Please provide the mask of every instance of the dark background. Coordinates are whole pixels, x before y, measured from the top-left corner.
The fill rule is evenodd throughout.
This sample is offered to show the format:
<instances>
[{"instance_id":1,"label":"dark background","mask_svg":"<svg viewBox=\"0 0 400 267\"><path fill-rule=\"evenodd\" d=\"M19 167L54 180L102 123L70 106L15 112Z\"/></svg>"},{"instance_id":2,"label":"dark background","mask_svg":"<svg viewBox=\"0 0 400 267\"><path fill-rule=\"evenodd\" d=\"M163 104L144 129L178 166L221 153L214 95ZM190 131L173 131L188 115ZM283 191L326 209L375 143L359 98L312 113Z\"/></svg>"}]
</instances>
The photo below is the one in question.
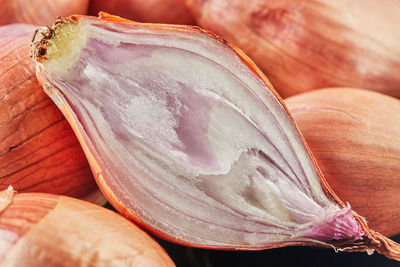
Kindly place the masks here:
<instances>
[{"instance_id":1,"label":"dark background","mask_svg":"<svg viewBox=\"0 0 400 267\"><path fill-rule=\"evenodd\" d=\"M164 248L178 267L259 267L263 266L272 267L288 266L299 267L305 266L310 267L329 267L333 266L348 267L356 267L360 266L365 267L400 267L400 262L389 259L375 252L373 255L369 255L365 252L336 252L332 249L298 246L287 247L260 251L220 251L187 247L175 244L156 237L153 238ZM400 234L390 238L400 244ZM114 210L109 203L104 207Z\"/></svg>"},{"instance_id":2,"label":"dark background","mask_svg":"<svg viewBox=\"0 0 400 267\"><path fill-rule=\"evenodd\" d=\"M261 251L221 251L191 248L178 245L156 238L156 239L165 249L178 267L215 267L220 266L233 267L237 266L244 267L272 266L270 267L289 266L297 267L304 266L311 267L328 266L341 266L345 267L350 266L375 267L400 266L399 262L387 258L375 252L373 255L369 255L365 252L336 252L332 249L308 247L301 247L301 246L272 249ZM400 235L391 238L396 242L400 242Z\"/></svg>"}]
</instances>

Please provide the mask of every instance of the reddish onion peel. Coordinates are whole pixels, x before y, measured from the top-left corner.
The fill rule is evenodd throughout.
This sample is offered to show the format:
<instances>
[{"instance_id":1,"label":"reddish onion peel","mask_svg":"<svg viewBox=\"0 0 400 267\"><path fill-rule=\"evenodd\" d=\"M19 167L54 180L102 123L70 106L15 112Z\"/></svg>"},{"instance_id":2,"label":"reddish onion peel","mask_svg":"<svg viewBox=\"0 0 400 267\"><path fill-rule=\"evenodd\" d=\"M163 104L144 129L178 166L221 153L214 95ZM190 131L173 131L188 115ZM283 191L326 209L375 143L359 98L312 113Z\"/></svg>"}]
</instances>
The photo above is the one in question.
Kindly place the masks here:
<instances>
[{"instance_id":1,"label":"reddish onion peel","mask_svg":"<svg viewBox=\"0 0 400 267\"><path fill-rule=\"evenodd\" d=\"M344 201L351 203L353 209L367 220L370 227L387 236L400 233L400 193L400 100L370 91L342 88L334 88L309 92L286 99L285 102L309 145L325 177L337 195Z\"/></svg>"},{"instance_id":2,"label":"reddish onion peel","mask_svg":"<svg viewBox=\"0 0 400 267\"><path fill-rule=\"evenodd\" d=\"M21 192L40 192L62 194L77 197L84 197L98 190L84 154L70 126L56 106L40 87L35 77L34 65L29 57L29 44L34 26L25 24L14 24L0 27L0 74L0 190L7 188L11 184L17 190Z\"/></svg>"},{"instance_id":3,"label":"reddish onion peel","mask_svg":"<svg viewBox=\"0 0 400 267\"><path fill-rule=\"evenodd\" d=\"M216 33L237 45L248 54L268 77L283 98L305 91L319 88L344 86L369 89L400 98L400 78L398 74L400 67L400 27L400 2L391 0L376 1L372 0L338 0L334 1L324 0L258 0L254 1L230 0L186 0L197 22L200 26Z\"/></svg>"},{"instance_id":4,"label":"reddish onion peel","mask_svg":"<svg viewBox=\"0 0 400 267\"><path fill-rule=\"evenodd\" d=\"M7 206L0 210L0 265L5 266L20 266L22 262L24 266L174 266L172 261L161 247L144 232L121 216L111 211L93 204L80 200L62 196L36 193L23 193L12 196L14 191L10 188L0 193L0 203L6 201L11 203Z\"/></svg>"},{"instance_id":5,"label":"reddish onion peel","mask_svg":"<svg viewBox=\"0 0 400 267\"><path fill-rule=\"evenodd\" d=\"M161 23L178 24L194 24L194 20L189 10L186 6L183 0L145 0L147 1L139 0L110 0L106 1L100 0L91 0L89 6L89 15L96 15L101 11L107 12L133 20L141 22Z\"/></svg>"},{"instance_id":6,"label":"reddish onion peel","mask_svg":"<svg viewBox=\"0 0 400 267\"><path fill-rule=\"evenodd\" d=\"M12 201L12 198L14 194L14 191L11 185L7 189L0 191L0 213L7 207L9 206Z\"/></svg>"},{"instance_id":7,"label":"reddish onion peel","mask_svg":"<svg viewBox=\"0 0 400 267\"><path fill-rule=\"evenodd\" d=\"M16 23L23 23L39 25L51 25L54 20L59 16L68 16L77 13L86 13L88 6L89 0L34 0L30 1L20 0L2 0L0 7L0 25Z\"/></svg>"},{"instance_id":8,"label":"reddish onion peel","mask_svg":"<svg viewBox=\"0 0 400 267\"><path fill-rule=\"evenodd\" d=\"M42 30L43 38L33 44L32 54L37 64L38 77L45 90L60 108L72 126L88 158L98 183L108 200L123 214L157 235L182 244L219 249L262 249L294 245L315 245L353 251L376 250L391 258L400 259L399 245L368 228L364 220L340 200L328 186L282 101L263 74L242 52L217 36L197 27L171 25L141 24L103 13L98 17L74 16L56 21L52 29Z\"/></svg>"}]
</instances>

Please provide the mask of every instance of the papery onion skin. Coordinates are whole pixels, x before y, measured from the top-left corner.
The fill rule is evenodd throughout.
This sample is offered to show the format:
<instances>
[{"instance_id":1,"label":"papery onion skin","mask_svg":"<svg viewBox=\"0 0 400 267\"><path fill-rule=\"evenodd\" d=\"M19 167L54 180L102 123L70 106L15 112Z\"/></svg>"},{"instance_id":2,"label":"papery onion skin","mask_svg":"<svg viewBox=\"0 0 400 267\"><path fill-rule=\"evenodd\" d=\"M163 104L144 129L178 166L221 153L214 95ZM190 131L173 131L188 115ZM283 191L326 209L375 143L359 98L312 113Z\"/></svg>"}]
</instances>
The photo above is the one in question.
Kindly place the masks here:
<instances>
[{"instance_id":1,"label":"papery onion skin","mask_svg":"<svg viewBox=\"0 0 400 267\"><path fill-rule=\"evenodd\" d=\"M0 266L18 266L22 263L26 266L175 266L164 250L149 236L137 227L119 215L111 211L93 204L80 200L63 196L37 193L22 193L14 196L10 205L0 212Z\"/></svg>"},{"instance_id":2,"label":"papery onion skin","mask_svg":"<svg viewBox=\"0 0 400 267\"><path fill-rule=\"evenodd\" d=\"M62 87L58 87L52 83L58 83L57 76L67 75L62 83L68 83L68 78L74 79L77 73L65 68L63 64L56 67L51 63L47 65L41 63L49 59L46 54L47 46L51 43L54 36L60 43L61 47L77 47L73 52L81 53L82 46L75 42L88 41L79 35L75 36L81 29L79 25L82 19L82 25L95 25L103 35L105 29L111 29L111 33L118 32L118 26L126 30L145 30L158 32L159 31L176 31L180 34L194 34L198 37L202 36L206 39L210 38L218 42L218 47L222 46L229 51L229 56L233 51L235 59L239 59L252 73L258 77L263 84L263 89L271 90L268 96L272 94L274 98L281 106L280 112L285 112L285 119L290 121L290 128L298 134L298 130L292 122L285 106L266 78L250 59L239 50L210 32L195 27L159 25L155 24L141 24L106 14L101 13L99 18L78 15L58 21L57 26L53 29L48 29L43 32L44 38L40 41L34 42L33 56L37 63L38 78L45 90L57 104L67 118L79 139L88 158L97 181L108 199L121 213L140 224L151 232L169 240L182 244L199 247L207 247L217 249L263 249L293 245L311 245L327 247L334 247L349 251L369 251L375 249L379 252L393 259L400 260L400 249L398 244L392 241L368 228L364 220L356 213L351 211L334 193L324 179L308 149L307 144L303 143L301 135L297 136L304 147L304 151L310 158L303 161L310 160L327 198L341 208L339 213L346 216L344 222L341 217L327 218L323 223L341 225L338 232L330 238L328 243L319 241L315 242L312 238L314 234L326 235L329 229L322 229L322 233L309 232L311 237L303 241L267 242L261 245L254 245L247 243L237 243L236 247L230 245L210 245L199 243L197 237L193 236L193 241L185 236L167 234L159 230L156 226L146 222L129 207L124 205L125 199L129 199L129 192L123 191L112 191L119 186L118 181L112 181L111 169L107 169L104 160L88 135L93 134L85 131L77 115L82 115L82 121L89 115L80 112L86 108L79 110L76 104L81 104L78 99L68 97ZM348 221L352 224L357 220L356 227L361 227L361 234L353 228L347 231L349 226L346 222L350 213L355 217ZM58 37L57 30L65 24L67 30L58 36L64 36L65 32L68 37L66 44L63 44L63 37ZM71 62L65 62L71 54L65 50L61 51L63 62L71 66ZM261 95L261 90L258 86L252 92L263 100L265 96ZM312 230L320 231L319 225L313 225ZM350 239L340 239L343 233ZM74 84L72 90L81 90ZM92 48L85 47L86 51L92 52ZM95 125L85 124L92 129ZM335 239L336 234L339 234L339 239ZM76 91L74 92L72 97L76 97ZM102 89L95 86L94 90ZM145 39L149 34L144 34ZM107 60L115 60L114 57ZM74 99L79 103L74 103Z\"/></svg>"},{"instance_id":3,"label":"papery onion skin","mask_svg":"<svg viewBox=\"0 0 400 267\"><path fill-rule=\"evenodd\" d=\"M0 67L1 71L0 80L0 190L7 188L11 183L18 192L39 192L61 194L77 197L84 197L98 190L86 158L71 128L59 110L38 84L35 75L35 67L29 56L29 42L36 26L24 24L15 24L0 26L0 44L2 48L0 52Z\"/></svg>"},{"instance_id":4,"label":"papery onion skin","mask_svg":"<svg viewBox=\"0 0 400 267\"><path fill-rule=\"evenodd\" d=\"M16 23L23 23L39 25L51 25L58 16L68 16L77 13L86 13L89 4L89 0L34 0L30 1L20 0L2 0L0 8L0 25Z\"/></svg>"},{"instance_id":5,"label":"papery onion skin","mask_svg":"<svg viewBox=\"0 0 400 267\"><path fill-rule=\"evenodd\" d=\"M341 88L332 88L308 92L288 98L285 101L294 118L311 149L325 177L333 189L342 200L351 203L353 209L367 220L370 227L387 236L400 233L400 180L400 100L377 93L359 89Z\"/></svg>"},{"instance_id":6,"label":"papery onion skin","mask_svg":"<svg viewBox=\"0 0 400 267\"><path fill-rule=\"evenodd\" d=\"M96 15L101 11L109 13L139 22L156 23L181 24L186 24L190 25L194 24L194 20L189 10L185 5L184 0L150 0L146 1L138 0L111 0L107 1L99 0L90 0L89 9L88 13L91 15Z\"/></svg>"},{"instance_id":7,"label":"papery onion skin","mask_svg":"<svg viewBox=\"0 0 400 267\"><path fill-rule=\"evenodd\" d=\"M397 26L400 22L400 5L398 1L387 0L381 1L357 1L343 0L337 1L319 0L305 1L259 0L250 2L238 0L187 0L199 25L216 33L237 45L246 52L269 78L277 91L284 98L305 91L327 87L352 87L372 90L396 97L400 97L400 78L398 74L400 67L400 31Z\"/></svg>"}]
</instances>

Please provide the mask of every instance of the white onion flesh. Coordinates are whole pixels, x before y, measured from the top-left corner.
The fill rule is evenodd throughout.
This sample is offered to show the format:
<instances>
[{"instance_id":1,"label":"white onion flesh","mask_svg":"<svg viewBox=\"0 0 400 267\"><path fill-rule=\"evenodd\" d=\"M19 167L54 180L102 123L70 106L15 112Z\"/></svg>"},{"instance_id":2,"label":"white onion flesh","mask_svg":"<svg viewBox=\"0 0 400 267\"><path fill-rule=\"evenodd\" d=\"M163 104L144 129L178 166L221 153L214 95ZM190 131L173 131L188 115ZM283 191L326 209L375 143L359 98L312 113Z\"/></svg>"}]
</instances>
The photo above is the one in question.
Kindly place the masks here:
<instances>
[{"instance_id":1,"label":"white onion flesh","mask_svg":"<svg viewBox=\"0 0 400 267\"><path fill-rule=\"evenodd\" d=\"M290 117L272 91L243 61L231 48L211 35L192 28L178 30L172 26L146 27L139 24L121 24L81 18L78 23L62 27L55 38L49 41L46 60L38 64L47 80L46 87L51 97L60 107L66 103L78 125L79 131L102 170L94 176L100 176L128 210L133 210L144 223L168 236L194 245L230 247L234 248L263 247L280 242L314 241L319 242L354 241L362 238L363 232L348 208L341 208L324 195L316 169Z\"/></svg>"}]
</instances>

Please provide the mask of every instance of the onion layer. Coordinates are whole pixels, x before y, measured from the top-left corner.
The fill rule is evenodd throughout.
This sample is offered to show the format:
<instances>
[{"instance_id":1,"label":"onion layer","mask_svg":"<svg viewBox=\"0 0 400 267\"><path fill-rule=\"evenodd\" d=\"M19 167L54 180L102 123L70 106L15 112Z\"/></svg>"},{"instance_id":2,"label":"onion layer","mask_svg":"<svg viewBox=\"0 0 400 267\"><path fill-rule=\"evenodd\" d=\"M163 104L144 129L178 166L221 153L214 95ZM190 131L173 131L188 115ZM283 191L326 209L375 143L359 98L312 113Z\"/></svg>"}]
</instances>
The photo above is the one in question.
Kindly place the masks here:
<instances>
[{"instance_id":1,"label":"onion layer","mask_svg":"<svg viewBox=\"0 0 400 267\"><path fill-rule=\"evenodd\" d=\"M56 106L40 87L35 77L34 65L29 57L29 42L35 27L31 25L21 24L0 26L0 59L0 126L0 190L7 188L11 184L17 190L21 192L40 192L62 194L77 197L84 197L98 190L86 158L70 126Z\"/></svg>"},{"instance_id":2,"label":"onion layer","mask_svg":"<svg viewBox=\"0 0 400 267\"><path fill-rule=\"evenodd\" d=\"M11 186L8 190L0 192L0 202L10 202L0 210L0 265L5 266L128 266L174 266L173 262L158 244L136 226L114 212L90 203L68 197L36 193L21 193L14 196Z\"/></svg>"},{"instance_id":3,"label":"onion layer","mask_svg":"<svg viewBox=\"0 0 400 267\"><path fill-rule=\"evenodd\" d=\"M316 164L283 103L261 71L238 49L211 33L196 27L149 24L142 24L101 13L99 18L79 16L58 20L53 28L44 30L42 39L34 43L32 53L37 65L39 79L45 90L60 108L72 126L86 153L98 183L108 199L120 212L154 233L176 242L193 246L223 249L260 249L303 244L308 244L352 250L376 249L389 257L400 259L398 244L368 229L363 219L337 198L326 183Z\"/></svg>"},{"instance_id":4,"label":"onion layer","mask_svg":"<svg viewBox=\"0 0 400 267\"><path fill-rule=\"evenodd\" d=\"M269 78L281 96L287 97L304 91L327 87L338 87L342 86L369 89L400 98L400 45L400 15L400 2L391 0L376 1L372 0L269 0L244 1L240 0L187 0L198 24L218 34L242 48L256 63Z\"/></svg>"},{"instance_id":5,"label":"onion layer","mask_svg":"<svg viewBox=\"0 0 400 267\"><path fill-rule=\"evenodd\" d=\"M400 193L400 100L376 93L363 90L340 88L334 88L309 92L289 98L285 101L314 155L326 179L340 198L351 203L353 209L366 218L369 226L385 235L392 235L400 233Z\"/></svg>"}]
</instances>

